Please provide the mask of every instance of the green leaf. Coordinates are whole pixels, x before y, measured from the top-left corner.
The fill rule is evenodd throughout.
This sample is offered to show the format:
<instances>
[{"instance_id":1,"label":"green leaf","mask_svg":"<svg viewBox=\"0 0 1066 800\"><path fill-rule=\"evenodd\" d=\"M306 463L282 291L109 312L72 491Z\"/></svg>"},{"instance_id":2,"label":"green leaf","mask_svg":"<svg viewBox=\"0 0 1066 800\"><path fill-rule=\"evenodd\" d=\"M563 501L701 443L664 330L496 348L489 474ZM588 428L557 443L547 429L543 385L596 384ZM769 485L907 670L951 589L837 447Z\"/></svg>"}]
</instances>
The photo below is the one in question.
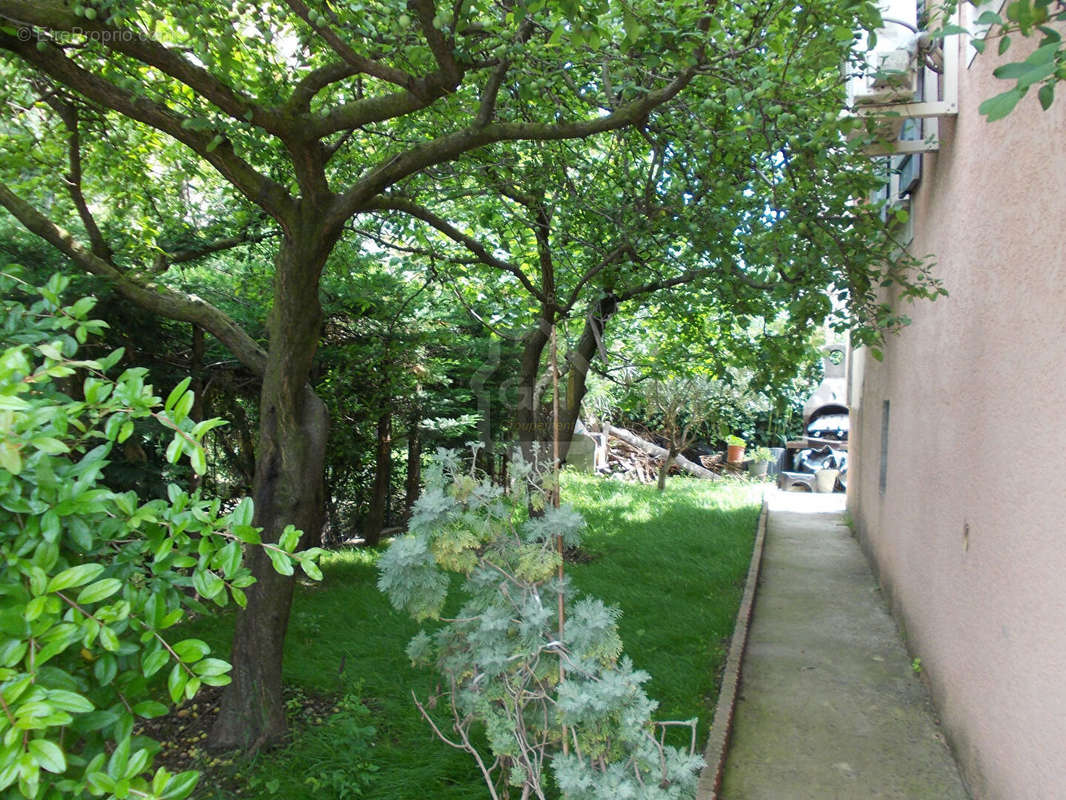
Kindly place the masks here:
<instances>
[{"instance_id":1,"label":"green leaf","mask_svg":"<svg viewBox=\"0 0 1066 800\"><path fill-rule=\"evenodd\" d=\"M77 693L65 690L53 689L48 692L49 702L56 708L74 713L91 713L94 709L93 704L85 697Z\"/></svg>"},{"instance_id":2,"label":"green leaf","mask_svg":"<svg viewBox=\"0 0 1066 800\"><path fill-rule=\"evenodd\" d=\"M66 589L82 585L93 580L104 571L104 566L96 563L87 563L66 569L53 576L49 582L46 591L50 593L62 591Z\"/></svg>"},{"instance_id":3,"label":"green leaf","mask_svg":"<svg viewBox=\"0 0 1066 800\"><path fill-rule=\"evenodd\" d=\"M193 667L193 671L198 675L202 677L209 677L226 674L231 671L232 667L229 663L223 660L214 658L205 658Z\"/></svg>"},{"instance_id":4,"label":"green leaf","mask_svg":"<svg viewBox=\"0 0 1066 800\"><path fill-rule=\"evenodd\" d=\"M1055 82L1050 82L1043 85L1038 92L1038 99L1043 110L1048 110L1052 104L1054 99Z\"/></svg>"},{"instance_id":5,"label":"green leaf","mask_svg":"<svg viewBox=\"0 0 1066 800\"><path fill-rule=\"evenodd\" d=\"M166 614L159 623L157 627L161 629L165 629L171 627L183 618L185 612L180 608L175 608Z\"/></svg>"},{"instance_id":6,"label":"green leaf","mask_svg":"<svg viewBox=\"0 0 1066 800\"><path fill-rule=\"evenodd\" d=\"M205 452L201 446L197 445L189 452L189 460L195 474L199 476L205 474L207 470Z\"/></svg>"},{"instance_id":7,"label":"green leaf","mask_svg":"<svg viewBox=\"0 0 1066 800\"><path fill-rule=\"evenodd\" d=\"M1053 63L1060 48L1060 43L1056 41L1043 45L1039 47L1024 60L1031 65L1043 65Z\"/></svg>"},{"instance_id":8,"label":"green leaf","mask_svg":"<svg viewBox=\"0 0 1066 800\"><path fill-rule=\"evenodd\" d=\"M21 473L22 467L22 462L19 448L15 443L5 440L0 443L0 467L17 476Z\"/></svg>"},{"instance_id":9,"label":"green leaf","mask_svg":"<svg viewBox=\"0 0 1066 800\"><path fill-rule=\"evenodd\" d=\"M136 506L138 498L133 491L122 493L116 493L113 498L114 502L121 512L127 516L133 516L136 510Z\"/></svg>"},{"instance_id":10,"label":"green leaf","mask_svg":"<svg viewBox=\"0 0 1066 800\"><path fill-rule=\"evenodd\" d=\"M28 751L41 768L54 774L62 774L66 769L66 761L62 750L54 743L46 739L31 739L28 744Z\"/></svg>"},{"instance_id":11,"label":"green leaf","mask_svg":"<svg viewBox=\"0 0 1066 800\"><path fill-rule=\"evenodd\" d=\"M1011 113L1024 94L1021 90L1014 88L986 100L979 107L979 113L985 115L990 122L1002 119Z\"/></svg>"},{"instance_id":12,"label":"green leaf","mask_svg":"<svg viewBox=\"0 0 1066 800\"><path fill-rule=\"evenodd\" d=\"M1062 42L1062 34L1054 28L1044 25L1042 25L1037 27L1045 36L1041 43L1041 45L1054 42Z\"/></svg>"},{"instance_id":13,"label":"green leaf","mask_svg":"<svg viewBox=\"0 0 1066 800\"><path fill-rule=\"evenodd\" d=\"M221 569L226 578L230 579L241 565L242 555L240 545L237 541L232 541L215 553L212 562L215 567Z\"/></svg>"},{"instance_id":14,"label":"green leaf","mask_svg":"<svg viewBox=\"0 0 1066 800\"><path fill-rule=\"evenodd\" d=\"M194 403L195 398L193 391L186 391L178 400L171 412L171 416L175 422L180 422L188 417Z\"/></svg>"},{"instance_id":15,"label":"green leaf","mask_svg":"<svg viewBox=\"0 0 1066 800\"><path fill-rule=\"evenodd\" d=\"M204 641L197 639L185 639L173 645L173 650L183 662L192 662L200 660L210 652L210 648Z\"/></svg>"},{"instance_id":16,"label":"green leaf","mask_svg":"<svg viewBox=\"0 0 1066 800\"><path fill-rule=\"evenodd\" d=\"M971 39L970 42L971 46L979 53L984 53L987 44L987 40L983 39Z\"/></svg>"},{"instance_id":17,"label":"green leaf","mask_svg":"<svg viewBox=\"0 0 1066 800\"><path fill-rule=\"evenodd\" d=\"M120 646L118 638L114 631L108 625L104 625L100 627L99 635L100 643L105 649L111 652L117 652Z\"/></svg>"},{"instance_id":18,"label":"green leaf","mask_svg":"<svg viewBox=\"0 0 1066 800\"><path fill-rule=\"evenodd\" d=\"M193 586L198 593L203 597L207 599L212 599L225 589L225 583L213 572L207 569L197 569L193 575Z\"/></svg>"},{"instance_id":19,"label":"green leaf","mask_svg":"<svg viewBox=\"0 0 1066 800\"><path fill-rule=\"evenodd\" d=\"M171 464L176 464L182 454L185 443L184 439L179 433L175 433L174 437L168 446L165 455L167 461Z\"/></svg>"},{"instance_id":20,"label":"green leaf","mask_svg":"<svg viewBox=\"0 0 1066 800\"><path fill-rule=\"evenodd\" d=\"M295 550L298 545L301 534L302 533L291 524L285 527L279 540L278 545L281 549L291 553Z\"/></svg>"},{"instance_id":21,"label":"green leaf","mask_svg":"<svg viewBox=\"0 0 1066 800\"><path fill-rule=\"evenodd\" d=\"M33 675L24 675L23 677L8 684L0 692L0 696L8 706L12 705L23 693L31 684L35 676Z\"/></svg>"},{"instance_id":22,"label":"green leaf","mask_svg":"<svg viewBox=\"0 0 1066 800\"><path fill-rule=\"evenodd\" d=\"M984 26L987 25L1004 25L1002 18L996 13L990 10L986 10L976 19L976 24Z\"/></svg>"},{"instance_id":23,"label":"green leaf","mask_svg":"<svg viewBox=\"0 0 1066 800\"><path fill-rule=\"evenodd\" d=\"M209 431L229 424L226 420L219 418L211 418L200 422L195 425L191 431L191 435L198 439L202 439L203 435Z\"/></svg>"},{"instance_id":24,"label":"green leaf","mask_svg":"<svg viewBox=\"0 0 1066 800\"><path fill-rule=\"evenodd\" d=\"M107 772L112 778L119 779L123 778L129 758L130 752L130 738L127 736L117 745L108 762Z\"/></svg>"},{"instance_id":25,"label":"green leaf","mask_svg":"<svg viewBox=\"0 0 1066 800\"><path fill-rule=\"evenodd\" d=\"M17 780L19 773L18 761L13 761L0 767L0 791L5 789Z\"/></svg>"},{"instance_id":26,"label":"green leaf","mask_svg":"<svg viewBox=\"0 0 1066 800\"><path fill-rule=\"evenodd\" d=\"M1017 88L1023 91L1027 89L1034 84L1039 82L1048 77L1056 70L1057 66L1054 62L1035 67L1027 72L1018 79L1017 84Z\"/></svg>"},{"instance_id":27,"label":"green leaf","mask_svg":"<svg viewBox=\"0 0 1066 800\"><path fill-rule=\"evenodd\" d=\"M167 781L164 791L160 796L160 800L183 800L191 794L199 779L199 773L194 771L188 771L179 774Z\"/></svg>"},{"instance_id":28,"label":"green leaf","mask_svg":"<svg viewBox=\"0 0 1066 800\"><path fill-rule=\"evenodd\" d=\"M112 793L116 787L116 783L114 779L106 773L102 771L89 772L88 779L89 786L93 791L93 793L98 795Z\"/></svg>"},{"instance_id":29,"label":"green leaf","mask_svg":"<svg viewBox=\"0 0 1066 800\"><path fill-rule=\"evenodd\" d=\"M251 526L254 515L254 504L251 498L245 496L230 513L229 518L230 524L234 526Z\"/></svg>"},{"instance_id":30,"label":"green leaf","mask_svg":"<svg viewBox=\"0 0 1066 800\"><path fill-rule=\"evenodd\" d=\"M27 622L31 622L37 619L44 612L46 604L49 598L49 595L42 595L32 599L25 607L23 611L23 617Z\"/></svg>"},{"instance_id":31,"label":"green leaf","mask_svg":"<svg viewBox=\"0 0 1066 800\"><path fill-rule=\"evenodd\" d=\"M273 548L266 548L265 551L270 559L276 572L285 576L289 576L293 575L294 571L290 556Z\"/></svg>"},{"instance_id":32,"label":"green leaf","mask_svg":"<svg viewBox=\"0 0 1066 800\"><path fill-rule=\"evenodd\" d=\"M235 525L232 530L233 534L246 543L257 545L261 543L261 538L259 533L259 529L248 525Z\"/></svg>"},{"instance_id":33,"label":"green leaf","mask_svg":"<svg viewBox=\"0 0 1066 800\"><path fill-rule=\"evenodd\" d=\"M98 602L111 596L121 590L123 584L119 580L112 578L106 578L91 584L83 589L78 596L76 601L80 604L89 604Z\"/></svg>"},{"instance_id":34,"label":"green leaf","mask_svg":"<svg viewBox=\"0 0 1066 800\"><path fill-rule=\"evenodd\" d=\"M1031 66L1025 62L1012 62L996 68L993 72L994 76L1001 79L1015 79L1023 75L1031 69Z\"/></svg>"},{"instance_id":35,"label":"green leaf","mask_svg":"<svg viewBox=\"0 0 1066 800\"><path fill-rule=\"evenodd\" d=\"M134 425L133 421L127 420L122 425L117 436L117 442L122 443L129 439L134 431Z\"/></svg>"},{"instance_id":36,"label":"green leaf","mask_svg":"<svg viewBox=\"0 0 1066 800\"><path fill-rule=\"evenodd\" d=\"M998 49L998 54L1001 55L1005 54L1009 48L1011 43L1011 37L1008 35L1003 35L999 42Z\"/></svg>"},{"instance_id":37,"label":"green leaf","mask_svg":"<svg viewBox=\"0 0 1066 800\"><path fill-rule=\"evenodd\" d=\"M160 702L147 700L136 704L132 708L134 714L145 719L151 719L163 716L170 712L168 707Z\"/></svg>"},{"instance_id":38,"label":"green leaf","mask_svg":"<svg viewBox=\"0 0 1066 800\"><path fill-rule=\"evenodd\" d=\"M146 654L142 657L142 673L146 678L150 677L159 671L170 660L170 655L166 650L161 648L150 653Z\"/></svg>"},{"instance_id":39,"label":"green leaf","mask_svg":"<svg viewBox=\"0 0 1066 800\"><path fill-rule=\"evenodd\" d=\"M105 686L110 685L116 676L118 669L118 665L117 658L112 653L105 653L100 656L94 664L93 673L100 685Z\"/></svg>"},{"instance_id":40,"label":"green leaf","mask_svg":"<svg viewBox=\"0 0 1066 800\"><path fill-rule=\"evenodd\" d=\"M300 566L306 575L313 580L320 581L323 579L323 575L317 564L309 558L302 558L300 561Z\"/></svg>"},{"instance_id":41,"label":"green leaf","mask_svg":"<svg viewBox=\"0 0 1066 800\"><path fill-rule=\"evenodd\" d=\"M69 447L61 441L52 437L43 436L32 439L30 443L35 449L50 455L56 455L70 452Z\"/></svg>"},{"instance_id":42,"label":"green leaf","mask_svg":"<svg viewBox=\"0 0 1066 800\"><path fill-rule=\"evenodd\" d=\"M173 666L168 676L167 687L171 698L174 703L179 702L183 694L187 678L182 665L178 663Z\"/></svg>"},{"instance_id":43,"label":"green leaf","mask_svg":"<svg viewBox=\"0 0 1066 800\"><path fill-rule=\"evenodd\" d=\"M146 749L142 748L135 752L130 758L125 771L124 777L128 779L135 778L145 771L151 758L151 753Z\"/></svg>"}]
</instances>

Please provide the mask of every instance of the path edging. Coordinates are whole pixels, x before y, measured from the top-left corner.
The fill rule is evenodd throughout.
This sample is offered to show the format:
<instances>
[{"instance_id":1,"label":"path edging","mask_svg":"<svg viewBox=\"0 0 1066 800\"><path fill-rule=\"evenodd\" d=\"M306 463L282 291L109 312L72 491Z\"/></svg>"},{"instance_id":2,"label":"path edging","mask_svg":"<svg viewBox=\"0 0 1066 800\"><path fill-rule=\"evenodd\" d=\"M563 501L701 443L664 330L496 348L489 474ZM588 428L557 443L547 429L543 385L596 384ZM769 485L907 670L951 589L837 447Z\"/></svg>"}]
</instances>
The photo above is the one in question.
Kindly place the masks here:
<instances>
[{"instance_id":1,"label":"path edging","mask_svg":"<svg viewBox=\"0 0 1066 800\"><path fill-rule=\"evenodd\" d=\"M768 503L764 497L743 596L738 611L710 731L704 753L705 766L701 774L696 796L698 800L718 800L718 793L721 784L740 684L743 655L746 647L761 565L768 515Z\"/></svg>"}]
</instances>

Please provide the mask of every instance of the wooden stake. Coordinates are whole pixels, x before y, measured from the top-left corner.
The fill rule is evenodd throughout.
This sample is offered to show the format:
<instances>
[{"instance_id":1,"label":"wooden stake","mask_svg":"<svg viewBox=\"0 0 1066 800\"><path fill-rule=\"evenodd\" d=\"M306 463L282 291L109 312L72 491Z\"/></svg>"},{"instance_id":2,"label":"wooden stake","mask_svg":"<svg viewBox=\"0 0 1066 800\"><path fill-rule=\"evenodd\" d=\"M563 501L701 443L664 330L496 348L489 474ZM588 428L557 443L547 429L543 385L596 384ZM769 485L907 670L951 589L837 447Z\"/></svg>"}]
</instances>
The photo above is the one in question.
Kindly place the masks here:
<instances>
[{"instance_id":1,"label":"wooden stake","mask_svg":"<svg viewBox=\"0 0 1066 800\"><path fill-rule=\"evenodd\" d=\"M560 449L559 426L559 378L557 344L557 329L553 323L551 334L551 363L553 387L553 479L552 502L553 508L560 508ZM558 620L558 635L561 646L563 640L565 617L565 606L563 590L564 572L564 547L562 535L558 535L556 543L560 559L558 570L559 589L557 614ZM569 754L568 731L565 723L562 727L562 748L564 756ZM561 684L565 677L565 669L563 663L564 654L560 651L559 678Z\"/></svg>"}]
</instances>

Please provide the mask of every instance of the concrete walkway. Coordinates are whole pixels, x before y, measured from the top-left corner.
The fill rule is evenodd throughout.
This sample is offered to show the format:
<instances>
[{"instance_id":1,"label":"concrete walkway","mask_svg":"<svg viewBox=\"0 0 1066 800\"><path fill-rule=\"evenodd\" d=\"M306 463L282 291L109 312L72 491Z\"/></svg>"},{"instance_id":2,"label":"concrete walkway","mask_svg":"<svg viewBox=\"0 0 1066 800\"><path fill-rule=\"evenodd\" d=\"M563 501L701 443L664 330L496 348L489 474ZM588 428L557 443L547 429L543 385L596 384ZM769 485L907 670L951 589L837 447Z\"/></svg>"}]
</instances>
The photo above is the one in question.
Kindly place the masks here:
<instances>
[{"instance_id":1,"label":"concrete walkway","mask_svg":"<svg viewBox=\"0 0 1066 800\"><path fill-rule=\"evenodd\" d=\"M739 692L719 800L965 800L968 796L936 721L924 687L915 672L861 550L843 520L843 496L774 492L768 496L769 512L761 572L741 675Z\"/></svg>"}]
</instances>

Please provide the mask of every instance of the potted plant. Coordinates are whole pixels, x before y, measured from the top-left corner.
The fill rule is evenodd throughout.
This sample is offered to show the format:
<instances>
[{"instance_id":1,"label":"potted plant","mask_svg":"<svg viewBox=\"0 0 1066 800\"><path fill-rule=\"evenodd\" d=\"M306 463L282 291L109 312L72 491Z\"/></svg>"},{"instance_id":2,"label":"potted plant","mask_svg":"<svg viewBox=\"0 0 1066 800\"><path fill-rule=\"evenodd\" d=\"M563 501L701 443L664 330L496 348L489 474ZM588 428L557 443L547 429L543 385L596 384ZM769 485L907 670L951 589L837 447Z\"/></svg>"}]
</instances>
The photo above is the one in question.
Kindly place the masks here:
<instances>
[{"instance_id":1,"label":"potted plant","mask_svg":"<svg viewBox=\"0 0 1066 800\"><path fill-rule=\"evenodd\" d=\"M752 476L766 476L769 464L774 460L773 455L769 449L765 447L757 447L751 452L750 456L751 460L748 466L749 472Z\"/></svg>"},{"instance_id":2,"label":"potted plant","mask_svg":"<svg viewBox=\"0 0 1066 800\"><path fill-rule=\"evenodd\" d=\"M738 436L733 435L729 435L724 438L727 446L727 455L726 462L736 464L743 462L746 442Z\"/></svg>"}]
</instances>

